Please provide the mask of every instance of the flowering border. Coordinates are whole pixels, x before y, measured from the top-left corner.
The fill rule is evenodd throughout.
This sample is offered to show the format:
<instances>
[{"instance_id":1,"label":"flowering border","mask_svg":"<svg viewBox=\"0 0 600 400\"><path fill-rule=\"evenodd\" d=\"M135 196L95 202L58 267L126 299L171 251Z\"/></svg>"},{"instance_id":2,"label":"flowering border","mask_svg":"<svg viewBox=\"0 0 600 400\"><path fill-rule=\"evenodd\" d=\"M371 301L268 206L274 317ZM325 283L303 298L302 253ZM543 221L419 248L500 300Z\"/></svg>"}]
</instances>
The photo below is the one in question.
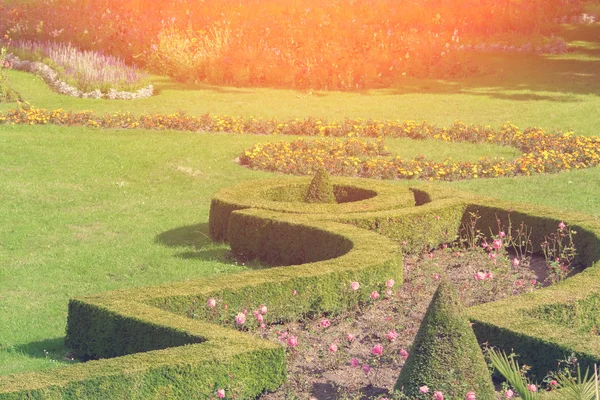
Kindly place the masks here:
<instances>
[{"instance_id":1,"label":"flowering border","mask_svg":"<svg viewBox=\"0 0 600 400\"><path fill-rule=\"evenodd\" d=\"M51 111L31 107L12 110L0 115L0 123L38 125L50 124L104 128L200 131L209 132L230 132L242 134L296 135L300 136L353 138L341 145L325 141L313 143L301 140L293 143L258 144L243 152L240 157L241 163L252 168L292 174L308 174L323 166L333 175L372 177L387 179L406 179L453 180L490 177L529 175L587 168L600 165L600 137L575 136L573 132L550 134L539 128L529 128L522 130L509 122L496 129L489 126L467 125L459 121L448 127L439 127L429 122L346 119L342 122L330 122L314 118L284 120L203 115L199 117L191 116L183 112L171 114L146 114L137 116L129 112L119 112L98 116L90 111L75 112L58 109ZM370 149L377 147L355 138L388 138L435 139L451 142L488 143L515 147L524 153L515 160L491 159L483 158L475 162L438 162L419 157L412 160L404 160L399 157L388 159L380 157L381 153L370 151L371 157L359 157L343 153L347 147ZM342 149L334 155L330 154L332 145ZM297 150L320 148L317 153Z\"/></svg>"},{"instance_id":2,"label":"flowering border","mask_svg":"<svg viewBox=\"0 0 600 400\"><path fill-rule=\"evenodd\" d=\"M39 76L52 88L60 94L68 95L73 97L99 99L101 98L113 100L130 100L151 97L153 94L153 84L140 89L135 92L119 91L113 88L106 93L102 93L99 89L94 90L90 92L84 92L59 79L58 73L46 64L39 62L33 62L26 60L21 60L16 56L12 54L7 54L6 60L12 69L33 73Z\"/></svg>"}]
</instances>

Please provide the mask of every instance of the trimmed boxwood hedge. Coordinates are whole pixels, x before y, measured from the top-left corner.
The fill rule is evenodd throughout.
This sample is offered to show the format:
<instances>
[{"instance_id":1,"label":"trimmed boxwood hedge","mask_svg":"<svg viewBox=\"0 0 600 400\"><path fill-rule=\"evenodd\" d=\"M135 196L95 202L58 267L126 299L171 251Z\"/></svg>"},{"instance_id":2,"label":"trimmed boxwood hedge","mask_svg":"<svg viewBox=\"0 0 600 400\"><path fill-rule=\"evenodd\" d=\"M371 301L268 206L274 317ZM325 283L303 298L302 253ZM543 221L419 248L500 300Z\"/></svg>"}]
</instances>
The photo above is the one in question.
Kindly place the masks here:
<instances>
[{"instance_id":1,"label":"trimmed boxwood hedge","mask_svg":"<svg viewBox=\"0 0 600 400\"><path fill-rule=\"evenodd\" d=\"M389 184L353 179L332 179L336 196L347 202L339 204L304 204L300 202L310 178L250 182L222 190L212 199L210 219L211 234L215 240L229 240L233 251L260 259L274 267L194 281L105 293L70 300L66 342L78 355L93 361L45 371L0 377L0 399L165 398L209 398L221 387L240 398L252 398L266 390L275 390L285 379L285 350L280 346L239 331L233 319L238 312L265 304L269 307L268 322L299 320L312 315L342 312L357 302L367 301L371 290L381 289L389 277L402 283L402 251L418 251L448 241L475 209L481 215L482 231L496 227L496 218L506 219L509 212L514 226L523 222L533 229L535 241L554 230L561 220L577 231L575 238L579 262L588 267L584 272L561 283L532 293L465 310L479 341L518 353L521 361L533 366L536 374L541 377L561 358L573 351L584 366L600 361L600 337L542 316L544 310L579 304L600 291L600 222L578 214L560 214L551 209L498 201L425 185L407 189ZM211 297L230 307L216 316L205 303ZM362 282L358 292L349 289L352 281Z\"/></svg>"},{"instance_id":2,"label":"trimmed boxwood hedge","mask_svg":"<svg viewBox=\"0 0 600 400\"><path fill-rule=\"evenodd\" d=\"M311 181L310 176L294 179L280 178L268 180L251 181L232 187L223 189L214 196L211 202L209 223L210 235L214 241L227 241L227 233L230 215L233 211L248 208L257 208L296 214L329 214L352 213L409 207L416 205L414 195L406 188L402 188L392 184L382 182L347 178L332 178L333 190L338 204L319 204L303 202Z\"/></svg>"}]
</instances>

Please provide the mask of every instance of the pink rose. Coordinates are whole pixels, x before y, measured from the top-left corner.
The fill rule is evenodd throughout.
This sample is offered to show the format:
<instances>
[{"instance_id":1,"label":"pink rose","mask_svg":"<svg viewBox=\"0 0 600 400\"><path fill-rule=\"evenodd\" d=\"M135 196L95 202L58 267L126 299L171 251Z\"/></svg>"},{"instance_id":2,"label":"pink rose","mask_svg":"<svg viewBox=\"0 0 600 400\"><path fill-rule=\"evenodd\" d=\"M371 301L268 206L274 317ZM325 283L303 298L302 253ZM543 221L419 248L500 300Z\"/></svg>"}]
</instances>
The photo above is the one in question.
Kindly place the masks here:
<instances>
[{"instance_id":1,"label":"pink rose","mask_svg":"<svg viewBox=\"0 0 600 400\"><path fill-rule=\"evenodd\" d=\"M351 286L352 290L356 291L357 290L361 287L360 286L359 282L351 282Z\"/></svg>"},{"instance_id":2,"label":"pink rose","mask_svg":"<svg viewBox=\"0 0 600 400\"><path fill-rule=\"evenodd\" d=\"M367 375L368 375L371 369L369 365L367 364L363 364L362 367L362 369L366 376Z\"/></svg>"},{"instance_id":3,"label":"pink rose","mask_svg":"<svg viewBox=\"0 0 600 400\"><path fill-rule=\"evenodd\" d=\"M535 384L529 384L527 387L528 390L532 392L537 392L537 388Z\"/></svg>"},{"instance_id":4,"label":"pink rose","mask_svg":"<svg viewBox=\"0 0 600 400\"><path fill-rule=\"evenodd\" d=\"M350 342L354 341L355 337L353 334L349 333L347 335L347 340Z\"/></svg>"},{"instance_id":5,"label":"pink rose","mask_svg":"<svg viewBox=\"0 0 600 400\"><path fill-rule=\"evenodd\" d=\"M372 299L377 300L380 296L378 292L377 291L373 291L370 296Z\"/></svg>"},{"instance_id":6,"label":"pink rose","mask_svg":"<svg viewBox=\"0 0 600 400\"><path fill-rule=\"evenodd\" d=\"M225 390L223 389L219 389L217 392L218 397L220 398L224 398L225 396Z\"/></svg>"},{"instance_id":7,"label":"pink rose","mask_svg":"<svg viewBox=\"0 0 600 400\"><path fill-rule=\"evenodd\" d=\"M382 356L383 351L383 347L379 344L377 344L372 348L371 353L374 355L378 356Z\"/></svg>"},{"instance_id":8,"label":"pink rose","mask_svg":"<svg viewBox=\"0 0 600 400\"><path fill-rule=\"evenodd\" d=\"M388 288L392 288L395 284L395 280L394 279L390 279L386 281L386 285Z\"/></svg>"},{"instance_id":9,"label":"pink rose","mask_svg":"<svg viewBox=\"0 0 600 400\"><path fill-rule=\"evenodd\" d=\"M514 258L512 262L512 263L515 268L519 266L520 262L517 258Z\"/></svg>"},{"instance_id":10,"label":"pink rose","mask_svg":"<svg viewBox=\"0 0 600 400\"><path fill-rule=\"evenodd\" d=\"M320 326L324 328L326 328L330 326L331 324L329 320L328 319L324 319L320 322Z\"/></svg>"},{"instance_id":11,"label":"pink rose","mask_svg":"<svg viewBox=\"0 0 600 400\"><path fill-rule=\"evenodd\" d=\"M243 325L246 321L246 314L242 313L238 313L235 319L235 320L238 325Z\"/></svg>"},{"instance_id":12,"label":"pink rose","mask_svg":"<svg viewBox=\"0 0 600 400\"><path fill-rule=\"evenodd\" d=\"M504 233L506 232L500 231L499 233L499 237L502 238L504 238L506 234Z\"/></svg>"},{"instance_id":13,"label":"pink rose","mask_svg":"<svg viewBox=\"0 0 600 400\"><path fill-rule=\"evenodd\" d=\"M560 230L562 230L566 228L566 224L562 221L561 221L558 226Z\"/></svg>"},{"instance_id":14,"label":"pink rose","mask_svg":"<svg viewBox=\"0 0 600 400\"><path fill-rule=\"evenodd\" d=\"M510 399L514 396L514 392L512 390L508 389L505 393L505 397L506 399Z\"/></svg>"},{"instance_id":15,"label":"pink rose","mask_svg":"<svg viewBox=\"0 0 600 400\"><path fill-rule=\"evenodd\" d=\"M494 249L499 250L502 246L502 240L500 239L496 239L493 241L493 245Z\"/></svg>"},{"instance_id":16,"label":"pink rose","mask_svg":"<svg viewBox=\"0 0 600 400\"><path fill-rule=\"evenodd\" d=\"M429 393L429 388L425 385L419 388L420 393Z\"/></svg>"},{"instance_id":17,"label":"pink rose","mask_svg":"<svg viewBox=\"0 0 600 400\"><path fill-rule=\"evenodd\" d=\"M434 400L444 400L444 396L442 392L438 391L435 391L433 396Z\"/></svg>"},{"instance_id":18,"label":"pink rose","mask_svg":"<svg viewBox=\"0 0 600 400\"><path fill-rule=\"evenodd\" d=\"M261 305L259 309L260 313L263 315L267 314L268 310L266 306L265 305Z\"/></svg>"},{"instance_id":19,"label":"pink rose","mask_svg":"<svg viewBox=\"0 0 600 400\"><path fill-rule=\"evenodd\" d=\"M390 331L386 333L386 338L391 341L393 341L398 337L398 333L393 330Z\"/></svg>"},{"instance_id":20,"label":"pink rose","mask_svg":"<svg viewBox=\"0 0 600 400\"><path fill-rule=\"evenodd\" d=\"M400 349L399 354L405 361L408 358L409 354L405 349Z\"/></svg>"},{"instance_id":21,"label":"pink rose","mask_svg":"<svg viewBox=\"0 0 600 400\"><path fill-rule=\"evenodd\" d=\"M290 335L287 340L287 342L288 346L292 348L297 346L298 344L298 338Z\"/></svg>"},{"instance_id":22,"label":"pink rose","mask_svg":"<svg viewBox=\"0 0 600 400\"><path fill-rule=\"evenodd\" d=\"M354 358L351 358L350 363L352 367L356 367L355 368L360 366L360 364L357 358L356 357L352 357Z\"/></svg>"},{"instance_id":23,"label":"pink rose","mask_svg":"<svg viewBox=\"0 0 600 400\"><path fill-rule=\"evenodd\" d=\"M468 392L465 399L468 400L476 400L476 396L475 392Z\"/></svg>"},{"instance_id":24,"label":"pink rose","mask_svg":"<svg viewBox=\"0 0 600 400\"><path fill-rule=\"evenodd\" d=\"M338 348L337 344L333 343L332 343L329 348L329 351L333 353L337 352Z\"/></svg>"},{"instance_id":25,"label":"pink rose","mask_svg":"<svg viewBox=\"0 0 600 400\"><path fill-rule=\"evenodd\" d=\"M216 305L216 299L212 298L209 298L207 302L207 303L210 308L214 308Z\"/></svg>"}]
</instances>

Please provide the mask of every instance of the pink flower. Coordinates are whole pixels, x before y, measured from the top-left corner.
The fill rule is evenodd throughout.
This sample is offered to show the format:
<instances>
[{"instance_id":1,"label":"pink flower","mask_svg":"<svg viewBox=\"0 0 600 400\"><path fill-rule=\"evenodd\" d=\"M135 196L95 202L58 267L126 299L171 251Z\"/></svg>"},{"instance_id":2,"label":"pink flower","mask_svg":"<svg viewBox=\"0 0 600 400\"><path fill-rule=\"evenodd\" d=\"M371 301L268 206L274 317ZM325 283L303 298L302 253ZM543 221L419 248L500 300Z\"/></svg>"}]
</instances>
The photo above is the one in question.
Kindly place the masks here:
<instances>
[{"instance_id":1,"label":"pink flower","mask_svg":"<svg viewBox=\"0 0 600 400\"><path fill-rule=\"evenodd\" d=\"M386 282L386 286L391 289L395 284L395 280L393 279L388 279Z\"/></svg>"},{"instance_id":2,"label":"pink flower","mask_svg":"<svg viewBox=\"0 0 600 400\"><path fill-rule=\"evenodd\" d=\"M368 375L371 369L369 365L367 364L363 364L362 367L362 369L366 376L367 375Z\"/></svg>"},{"instance_id":3,"label":"pink flower","mask_svg":"<svg viewBox=\"0 0 600 400\"><path fill-rule=\"evenodd\" d=\"M400 349L399 354L405 361L408 358L409 354L405 349Z\"/></svg>"},{"instance_id":4,"label":"pink flower","mask_svg":"<svg viewBox=\"0 0 600 400\"><path fill-rule=\"evenodd\" d=\"M388 296L392 296L393 292L391 289L388 289L387 288L386 293Z\"/></svg>"},{"instance_id":5,"label":"pink flower","mask_svg":"<svg viewBox=\"0 0 600 400\"><path fill-rule=\"evenodd\" d=\"M517 258L514 258L512 262L512 263L515 268L519 266L520 262Z\"/></svg>"},{"instance_id":6,"label":"pink flower","mask_svg":"<svg viewBox=\"0 0 600 400\"><path fill-rule=\"evenodd\" d=\"M552 380L550 383L550 385L554 386L558 385L558 382L556 380Z\"/></svg>"},{"instance_id":7,"label":"pink flower","mask_svg":"<svg viewBox=\"0 0 600 400\"><path fill-rule=\"evenodd\" d=\"M420 393L429 393L429 388L425 385L419 388Z\"/></svg>"},{"instance_id":8,"label":"pink flower","mask_svg":"<svg viewBox=\"0 0 600 400\"><path fill-rule=\"evenodd\" d=\"M386 337L388 340L393 341L398 337L398 333L394 331L396 330L394 329L386 333Z\"/></svg>"},{"instance_id":9,"label":"pink flower","mask_svg":"<svg viewBox=\"0 0 600 400\"><path fill-rule=\"evenodd\" d=\"M263 318L262 314L259 313L255 315L256 318L259 324L262 323L263 323Z\"/></svg>"},{"instance_id":10,"label":"pink flower","mask_svg":"<svg viewBox=\"0 0 600 400\"><path fill-rule=\"evenodd\" d=\"M433 253L429 253L428 256L431 260L432 259L434 258L434 254Z\"/></svg>"},{"instance_id":11,"label":"pink flower","mask_svg":"<svg viewBox=\"0 0 600 400\"><path fill-rule=\"evenodd\" d=\"M219 389L217 392L218 397L220 398L224 398L225 396L225 390L223 389Z\"/></svg>"},{"instance_id":12,"label":"pink flower","mask_svg":"<svg viewBox=\"0 0 600 400\"><path fill-rule=\"evenodd\" d=\"M350 342L354 341L355 337L353 334L349 333L347 333L347 340Z\"/></svg>"},{"instance_id":13,"label":"pink flower","mask_svg":"<svg viewBox=\"0 0 600 400\"><path fill-rule=\"evenodd\" d=\"M465 399L468 400L476 400L476 396L475 392L468 392Z\"/></svg>"},{"instance_id":14,"label":"pink flower","mask_svg":"<svg viewBox=\"0 0 600 400\"><path fill-rule=\"evenodd\" d=\"M260 323L260 328L263 329L267 328L266 327L266 326L263 322L261 325Z\"/></svg>"},{"instance_id":15,"label":"pink flower","mask_svg":"<svg viewBox=\"0 0 600 400\"><path fill-rule=\"evenodd\" d=\"M357 358L356 357L352 357L354 358L351 358L350 363L352 367L356 367L355 368L360 366L360 364Z\"/></svg>"},{"instance_id":16,"label":"pink flower","mask_svg":"<svg viewBox=\"0 0 600 400\"><path fill-rule=\"evenodd\" d=\"M485 279L492 279L493 277L493 273L491 272L487 272L489 273L486 273Z\"/></svg>"},{"instance_id":17,"label":"pink flower","mask_svg":"<svg viewBox=\"0 0 600 400\"><path fill-rule=\"evenodd\" d=\"M329 351L333 353L337 352L338 348L338 347L336 343L332 343L329 348Z\"/></svg>"},{"instance_id":18,"label":"pink flower","mask_svg":"<svg viewBox=\"0 0 600 400\"><path fill-rule=\"evenodd\" d=\"M330 326L331 324L329 320L328 319L324 319L320 322L320 326L324 328L326 328Z\"/></svg>"},{"instance_id":19,"label":"pink flower","mask_svg":"<svg viewBox=\"0 0 600 400\"><path fill-rule=\"evenodd\" d=\"M485 249L489 246L488 245L487 241L484 241L481 246L482 246L483 249Z\"/></svg>"},{"instance_id":20,"label":"pink flower","mask_svg":"<svg viewBox=\"0 0 600 400\"><path fill-rule=\"evenodd\" d=\"M514 396L514 392L512 390L508 389L505 393L505 397L506 399L510 399Z\"/></svg>"},{"instance_id":21,"label":"pink flower","mask_svg":"<svg viewBox=\"0 0 600 400\"><path fill-rule=\"evenodd\" d=\"M238 313L235 319L236 323L239 325L243 325L246 321L246 314L242 313Z\"/></svg>"},{"instance_id":22,"label":"pink flower","mask_svg":"<svg viewBox=\"0 0 600 400\"><path fill-rule=\"evenodd\" d=\"M440 220L440 216L438 215L435 216L436 220Z\"/></svg>"},{"instance_id":23,"label":"pink flower","mask_svg":"<svg viewBox=\"0 0 600 400\"><path fill-rule=\"evenodd\" d=\"M407 241L402 241L402 245L405 246L407 245Z\"/></svg>"},{"instance_id":24,"label":"pink flower","mask_svg":"<svg viewBox=\"0 0 600 400\"><path fill-rule=\"evenodd\" d=\"M297 295L297 291L294 289L292 292L292 293L295 297Z\"/></svg>"},{"instance_id":25,"label":"pink flower","mask_svg":"<svg viewBox=\"0 0 600 400\"><path fill-rule=\"evenodd\" d=\"M374 355L378 356L382 356L383 352L383 348L382 345L378 344L377 344L372 348L371 353Z\"/></svg>"},{"instance_id":26,"label":"pink flower","mask_svg":"<svg viewBox=\"0 0 600 400\"><path fill-rule=\"evenodd\" d=\"M357 290L361 287L360 286L359 282L351 282L351 286L352 290L356 291Z\"/></svg>"},{"instance_id":27,"label":"pink flower","mask_svg":"<svg viewBox=\"0 0 600 400\"><path fill-rule=\"evenodd\" d=\"M535 384L529 384L527 387L528 390L532 392L537 392L537 388Z\"/></svg>"},{"instance_id":28,"label":"pink flower","mask_svg":"<svg viewBox=\"0 0 600 400\"><path fill-rule=\"evenodd\" d=\"M446 243L445 242L442 246L443 249L447 249L448 248L448 244Z\"/></svg>"},{"instance_id":29,"label":"pink flower","mask_svg":"<svg viewBox=\"0 0 600 400\"><path fill-rule=\"evenodd\" d=\"M207 303L210 308L214 308L216 305L216 299L212 298L209 298L207 302Z\"/></svg>"},{"instance_id":30,"label":"pink flower","mask_svg":"<svg viewBox=\"0 0 600 400\"><path fill-rule=\"evenodd\" d=\"M433 275L433 279L435 280L439 280L440 279L440 275L437 273Z\"/></svg>"},{"instance_id":31,"label":"pink flower","mask_svg":"<svg viewBox=\"0 0 600 400\"><path fill-rule=\"evenodd\" d=\"M434 400L444 400L444 396L442 392L438 391L435 391L433 396Z\"/></svg>"},{"instance_id":32,"label":"pink flower","mask_svg":"<svg viewBox=\"0 0 600 400\"><path fill-rule=\"evenodd\" d=\"M534 286L537 284L537 280L536 279L532 279L531 284L532 282L533 287Z\"/></svg>"},{"instance_id":33,"label":"pink flower","mask_svg":"<svg viewBox=\"0 0 600 400\"><path fill-rule=\"evenodd\" d=\"M500 239L495 239L493 242L493 248L497 250L499 250L502 246L502 240Z\"/></svg>"},{"instance_id":34,"label":"pink flower","mask_svg":"<svg viewBox=\"0 0 600 400\"><path fill-rule=\"evenodd\" d=\"M561 221L558 226L560 230L562 230L566 228L566 224L562 221Z\"/></svg>"},{"instance_id":35,"label":"pink flower","mask_svg":"<svg viewBox=\"0 0 600 400\"><path fill-rule=\"evenodd\" d=\"M377 300L380 296L378 292L377 291L373 291L370 296L372 299Z\"/></svg>"},{"instance_id":36,"label":"pink flower","mask_svg":"<svg viewBox=\"0 0 600 400\"><path fill-rule=\"evenodd\" d=\"M261 305L259 309L260 313L263 315L267 314L268 310L266 306L265 305Z\"/></svg>"},{"instance_id":37,"label":"pink flower","mask_svg":"<svg viewBox=\"0 0 600 400\"><path fill-rule=\"evenodd\" d=\"M292 348L297 346L298 344L298 338L290 335L287 340L287 342L288 346Z\"/></svg>"},{"instance_id":38,"label":"pink flower","mask_svg":"<svg viewBox=\"0 0 600 400\"><path fill-rule=\"evenodd\" d=\"M490 253L489 254L489 258L493 260L497 257L496 253L492 252Z\"/></svg>"},{"instance_id":39,"label":"pink flower","mask_svg":"<svg viewBox=\"0 0 600 400\"><path fill-rule=\"evenodd\" d=\"M476 273L475 278L477 280L485 280L486 278L486 273L480 271Z\"/></svg>"},{"instance_id":40,"label":"pink flower","mask_svg":"<svg viewBox=\"0 0 600 400\"><path fill-rule=\"evenodd\" d=\"M504 231L500 231L499 233L499 237L502 238L504 238L506 234L505 233Z\"/></svg>"}]
</instances>

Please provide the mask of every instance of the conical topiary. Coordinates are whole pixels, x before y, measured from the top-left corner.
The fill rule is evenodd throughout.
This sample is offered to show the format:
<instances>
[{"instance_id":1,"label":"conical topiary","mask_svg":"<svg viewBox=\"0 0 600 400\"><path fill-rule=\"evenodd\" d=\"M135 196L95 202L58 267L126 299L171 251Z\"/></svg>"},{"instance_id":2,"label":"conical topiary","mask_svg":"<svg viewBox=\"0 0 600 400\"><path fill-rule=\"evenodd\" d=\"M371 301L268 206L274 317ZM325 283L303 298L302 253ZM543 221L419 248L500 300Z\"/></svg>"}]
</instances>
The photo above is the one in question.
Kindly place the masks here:
<instances>
[{"instance_id":1,"label":"conical topiary","mask_svg":"<svg viewBox=\"0 0 600 400\"><path fill-rule=\"evenodd\" d=\"M463 400L469 392L475 392L477 400L494 400L495 396L491 375L472 329L463 313L463 308L451 283L446 280L442 280L432 299L415 339L412 348L396 384L396 390L403 390L410 398L429 399L434 391L442 391L446 400L458 399ZM427 386L430 392L427 396L419 391L422 386Z\"/></svg>"},{"instance_id":2,"label":"conical topiary","mask_svg":"<svg viewBox=\"0 0 600 400\"><path fill-rule=\"evenodd\" d=\"M308 203L335 203L336 201L333 190L333 185L331 184L329 175L325 169L321 168L316 171L315 175L310 184L304 200Z\"/></svg>"}]
</instances>

